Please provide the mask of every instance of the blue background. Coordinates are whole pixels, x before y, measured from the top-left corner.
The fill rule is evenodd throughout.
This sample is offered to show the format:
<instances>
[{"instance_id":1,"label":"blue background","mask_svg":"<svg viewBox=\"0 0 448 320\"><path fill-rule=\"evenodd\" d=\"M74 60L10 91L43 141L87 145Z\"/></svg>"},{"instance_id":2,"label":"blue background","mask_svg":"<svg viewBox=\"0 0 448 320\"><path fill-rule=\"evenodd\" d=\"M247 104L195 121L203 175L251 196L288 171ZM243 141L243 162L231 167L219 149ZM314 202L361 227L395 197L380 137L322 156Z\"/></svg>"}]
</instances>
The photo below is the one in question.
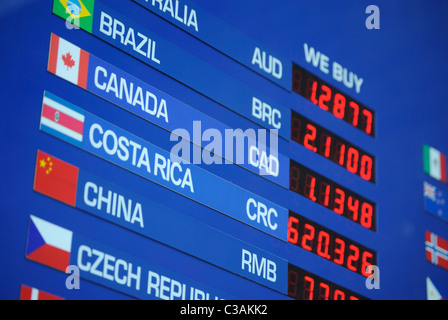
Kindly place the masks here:
<instances>
[{"instance_id":1,"label":"blue background","mask_svg":"<svg viewBox=\"0 0 448 320\"><path fill-rule=\"evenodd\" d=\"M288 208L351 239L377 251L380 270L380 290L367 290L363 277L309 252L279 240L111 164L40 131L39 122L43 91L48 90L144 139L167 150L172 147L168 132L106 101L51 74L46 71L50 36L53 32L181 101L234 128L258 128L255 124L172 78L167 76L82 30L67 30L64 21L51 13L52 1L15 1L0 3L0 23L2 34L0 67L2 71L1 90L1 141L0 211L2 221L0 229L0 299L18 299L21 283L70 299L126 299L126 295L88 281L81 282L81 290L66 290L65 285L66 274L25 259L26 232L30 213L36 215L109 247L150 262L221 291L243 299L287 298L267 288L158 243L153 244L153 253L145 251L148 239L37 193L32 190L37 149L42 150L104 178L112 178L123 187L269 252L322 277L372 299L426 299L426 276L436 283L448 284L448 271L428 263L425 258L424 234L427 229L448 240L448 224L425 212L423 205L423 180L428 181L446 192L448 187L423 173L422 146L426 143L448 155L448 110L444 96L448 80L447 43L445 39L448 27L445 16L448 6L445 2L405 1L346 1L342 2L316 1L286 1L274 2L266 0L226 1L194 0L201 7L254 40L304 67L376 111L376 137L372 138L322 110L294 93L290 93L131 1L102 0L109 6L151 29L203 60L283 105L291 108L376 156L376 185L368 183L333 163L297 144L281 140L279 148L281 152L317 172L375 202L377 206L377 232L371 232L310 201L237 166L202 166L203 168L269 200ZM363 78L361 93L357 94L305 62L303 47L305 42ZM381 30L367 30L365 8L371 4L379 5L381 15ZM220 187L216 186L216 197L220 197ZM173 232L182 225L173 225Z\"/></svg>"}]
</instances>

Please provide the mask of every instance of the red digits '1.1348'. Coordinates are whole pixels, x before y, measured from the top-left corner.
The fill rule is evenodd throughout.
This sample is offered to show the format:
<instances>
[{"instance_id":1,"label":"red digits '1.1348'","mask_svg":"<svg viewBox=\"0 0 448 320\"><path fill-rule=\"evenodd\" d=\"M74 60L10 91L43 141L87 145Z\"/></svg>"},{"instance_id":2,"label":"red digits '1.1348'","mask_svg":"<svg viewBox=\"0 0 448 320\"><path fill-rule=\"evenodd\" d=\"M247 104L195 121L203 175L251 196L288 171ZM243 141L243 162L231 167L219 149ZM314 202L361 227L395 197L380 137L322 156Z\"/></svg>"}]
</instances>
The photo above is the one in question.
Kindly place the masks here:
<instances>
[{"instance_id":1,"label":"red digits '1.1348'","mask_svg":"<svg viewBox=\"0 0 448 320\"><path fill-rule=\"evenodd\" d=\"M290 184L289 189L307 198L320 205L325 207L342 216L351 220L372 231L376 231L376 207L375 203L330 180L298 163L290 159Z\"/></svg>"}]
</instances>

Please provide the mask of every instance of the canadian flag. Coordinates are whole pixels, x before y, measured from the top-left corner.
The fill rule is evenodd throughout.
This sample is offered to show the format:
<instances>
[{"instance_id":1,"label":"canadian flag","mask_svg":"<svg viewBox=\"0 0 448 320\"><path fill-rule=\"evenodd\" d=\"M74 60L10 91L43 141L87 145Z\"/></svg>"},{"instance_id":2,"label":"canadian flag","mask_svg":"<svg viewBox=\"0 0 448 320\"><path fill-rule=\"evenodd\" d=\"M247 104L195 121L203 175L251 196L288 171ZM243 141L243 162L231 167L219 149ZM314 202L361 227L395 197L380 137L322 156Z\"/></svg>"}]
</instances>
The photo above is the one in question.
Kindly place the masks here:
<instances>
[{"instance_id":1,"label":"canadian flag","mask_svg":"<svg viewBox=\"0 0 448 320\"><path fill-rule=\"evenodd\" d=\"M52 73L64 79L85 89L87 84L87 80L89 57L89 53L67 41L52 33L51 36L49 57L47 70Z\"/></svg>"}]
</instances>

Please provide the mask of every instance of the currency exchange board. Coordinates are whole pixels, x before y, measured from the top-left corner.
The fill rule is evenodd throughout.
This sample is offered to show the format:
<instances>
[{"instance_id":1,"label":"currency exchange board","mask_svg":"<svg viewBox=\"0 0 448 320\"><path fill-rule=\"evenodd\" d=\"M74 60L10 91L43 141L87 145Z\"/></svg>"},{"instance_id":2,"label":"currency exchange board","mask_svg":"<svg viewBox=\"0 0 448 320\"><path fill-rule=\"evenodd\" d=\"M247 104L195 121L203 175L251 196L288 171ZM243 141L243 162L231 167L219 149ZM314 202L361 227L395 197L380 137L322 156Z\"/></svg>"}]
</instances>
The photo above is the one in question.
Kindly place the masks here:
<instances>
[{"instance_id":1,"label":"currency exchange board","mask_svg":"<svg viewBox=\"0 0 448 320\"><path fill-rule=\"evenodd\" d=\"M448 149L448 109L444 97L448 80L447 5L444 1L424 2L311 1L101 0L10 0L0 3L2 92L1 142L1 299L58 299L267 300L442 299L448 297L448 190L446 169Z\"/></svg>"}]
</instances>

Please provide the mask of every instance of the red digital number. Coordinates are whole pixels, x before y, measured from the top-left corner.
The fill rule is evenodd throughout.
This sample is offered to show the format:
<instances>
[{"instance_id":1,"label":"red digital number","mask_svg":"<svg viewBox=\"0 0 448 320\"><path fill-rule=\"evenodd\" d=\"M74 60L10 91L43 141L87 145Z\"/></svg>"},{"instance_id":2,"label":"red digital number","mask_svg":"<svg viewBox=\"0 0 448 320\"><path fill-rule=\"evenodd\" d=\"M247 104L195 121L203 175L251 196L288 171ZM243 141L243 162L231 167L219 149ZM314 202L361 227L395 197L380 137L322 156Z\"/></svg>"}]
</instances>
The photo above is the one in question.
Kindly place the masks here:
<instances>
[{"instance_id":1,"label":"red digital number","mask_svg":"<svg viewBox=\"0 0 448 320\"><path fill-rule=\"evenodd\" d=\"M336 247L334 251L335 257L336 258L332 261L335 262L337 264L342 265L344 261L345 247L345 242L342 240L338 238L335 239L335 244L340 246L338 247ZM337 254L337 259L336 257Z\"/></svg>"},{"instance_id":2,"label":"red digital number","mask_svg":"<svg viewBox=\"0 0 448 320\"><path fill-rule=\"evenodd\" d=\"M338 214L343 214L344 210L345 196L345 192L342 190L336 187L335 192L336 193L334 201L335 205L333 211L337 213Z\"/></svg>"},{"instance_id":3,"label":"red digital number","mask_svg":"<svg viewBox=\"0 0 448 320\"><path fill-rule=\"evenodd\" d=\"M313 300L314 286L314 279L308 276L305 276L304 279L304 286L303 299L306 300Z\"/></svg>"},{"instance_id":4,"label":"red digital number","mask_svg":"<svg viewBox=\"0 0 448 320\"><path fill-rule=\"evenodd\" d=\"M318 300L328 300L329 298L330 293L330 289L329 285L326 284L322 282L319 285L319 293Z\"/></svg>"},{"instance_id":5,"label":"red digital number","mask_svg":"<svg viewBox=\"0 0 448 320\"><path fill-rule=\"evenodd\" d=\"M328 158L330 157L331 145L331 140L332 140L330 136L327 136L325 143L325 150L324 155L327 159Z\"/></svg>"},{"instance_id":6,"label":"red digital number","mask_svg":"<svg viewBox=\"0 0 448 320\"><path fill-rule=\"evenodd\" d=\"M349 217L354 221L356 222L358 218L359 202L359 200L358 199L354 199L351 195L350 197L349 195L347 203L347 207L348 209L351 213Z\"/></svg>"},{"instance_id":7,"label":"red digital number","mask_svg":"<svg viewBox=\"0 0 448 320\"><path fill-rule=\"evenodd\" d=\"M336 141L336 147L335 158L335 162L342 166L344 165L345 153L346 145L343 143L339 141Z\"/></svg>"},{"instance_id":8,"label":"red digital number","mask_svg":"<svg viewBox=\"0 0 448 320\"><path fill-rule=\"evenodd\" d=\"M315 193L315 189L316 179L315 177L309 174L306 174L305 179L305 184L304 195L306 196L313 201L316 201Z\"/></svg>"},{"instance_id":9,"label":"red digital number","mask_svg":"<svg viewBox=\"0 0 448 320\"><path fill-rule=\"evenodd\" d=\"M303 145L314 152L318 151L316 147L314 147L314 142L316 138L316 133L317 133L316 129L313 125L309 124L307 124L307 134L305 135Z\"/></svg>"},{"instance_id":10,"label":"red digital number","mask_svg":"<svg viewBox=\"0 0 448 320\"><path fill-rule=\"evenodd\" d=\"M321 155L326 158L336 163L365 180L373 182L374 170L374 158L368 155L364 151L340 138L332 133L307 119L292 111L291 130L291 139L296 142L302 145L306 148ZM338 110L338 104L334 110ZM334 111L338 113L343 111Z\"/></svg>"},{"instance_id":11,"label":"red digital number","mask_svg":"<svg viewBox=\"0 0 448 320\"><path fill-rule=\"evenodd\" d=\"M319 106L322 109L333 114L337 118L342 120L365 132L367 134L373 136L374 126L374 113L358 102L352 101L350 97L347 96L329 84L316 77L311 73L304 69L296 65L293 66L292 81L292 90L297 93L303 96L314 104Z\"/></svg>"},{"instance_id":12,"label":"red digital number","mask_svg":"<svg viewBox=\"0 0 448 320\"><path fill-rule=\"evenodd\" d=\"M362 205L361 210L360 224L366 228L370 229L372 225L372 221L373 209L372 205L366 202L365 201Z\"/></svg>"},{"instance_id":13,"label":"red digital number","mask_svg":"<svg viewBox=\"0 0 448 320\"><path fill-rule=\"evenodd\" d=\"M366 277L371 275L371 271L367 272L366 268L376 262L376 254L369 249L343 236L289 210L288 227L288 234L287 236L288 242L302 248L334 263ZM346 200L350 203L350 207L359 208L354 203L360 204L358 199L353 200ZM333 289L330 283L331 292L330 293L330 299L333 298ZM317 284L321 282L315 279ZM346 294L347 292L341 289Z\"/></svg>"},{"instance_id":14,"label":"red digital number","mask_svg":"<svg viewBox=\"0 0 448 320\"><path fill-rule=\"evenodd\" d=\"M320 135L319 152L318 150L319 153L327 158L329 158L331 149L331 144L332 140L331 136L328 135L324 133L321 133Z\"/></svg>"},{"instance_id":15,"label":"red digital number","mask_svg":"<svg viewBox=\"0 0 448 320\"><path fill-rule=\"evenodd\" d=\"M297 244L298 240L298 231L299 220L296 218L292 216L289 217L288 228L288 240L290 243Z\"/></svg>"},{"instance_id":16,"label":"red digital number","mask_svg":"<svg viewBox=\"0 0 448 320\"><path fill-rule=\"evenodd\" d=\"M352 125L356 127L357 127L358 123L359 113L359 105L356 103L352 101L350 101L349 105L353 110L353 116Z\"/></svg>"},{"instance_id":17,"label":"red digital number","mask_svg":"<svg viewBox=\"0 0 448 320\"><path fill-rule=\"evenodd\" d=\"M326 207L328 207L329 204L330 194L331 189L330 185L322 181L322 182L319 183L319 193L317 201L320 204Z\"/></svg>"},{"instance_id":18,"label":"red digital number","mask_svg":"<svg viewBox=\"0 0 448 320\"><path fill-rule=\"evenodd\" d=\"M311 80L313 79L308 79L307 82L307 87L306 96L309 97L310 101L317 105L318 103L317 98L316 100L317 90L317 81Z\"/></svg>"},{"instance_id":19,"label":"red digital number","mask_svg":"<svg viewBox=\"0 0 448 320\"><path fill-rule=\"evenodd\" d=\"M321 90L324 92L319 96L319 100L318 104L321 109L328 111L329 109L329 107L324 103L330 101L332 93L330 88L329 87L325 85L321 85Z\"/></svg>"},{"instance_id":20,"label":"red digital number","mask_svg":"<svg viewBox=\"0 0 448 320\"><path fill-rule=\"evenodd\" d=\"M338 214L343 216L355 222L368 229L375 229L375 206L367 200L349 190L335 184L331 181L324 178L318 174L306 168L302 168L301 165L291 160L290 173L290 182L289 189L312 201L333 211Z\"/></svg>"},{"instance_id":21,"label":"red digital number","mask_svg":"<svg viewBox=\"0 0 448 320\"><path fill-rule=\"evenodd\" d=\"M371 112L365 109L362 112L362 113L366 118L366 125L365 132L368 134L370 134L372 130L372 123L373 117Z\"/></svg>"},{"instance_id":22,"label":"red digital number","mask_svg":"<svg viewBox=\"0 0 448 320\"><path fill-rule=\"evenodd\" d=\"M366 179L364 180L370 181L372 177L372 169L373 163L372 158L366 155L363 155L361 158L361 165L360 174L361 178Z\"/></svg>"},{"instance_id":23,"label":"red digital number","mask_svg":"<svg viewBox=\"0 0 448 320\"><path fill-rule=\"evenodd\" d=\"M367 251L364 251L362 257L362 264L361 271L363 275L367 277L371 276L372 272L373 271L367 272L366 271L367 266L368 266L372 264L372 263L371 259L373 258L373 254Z\"/></svg>"},{"instance_id":24,"label":"red digital number","mask_svg":"<svg viewBox=\"0 0 448 320\"><path fill-rule=\"evenodd\" d=\"M334 99L333 113L337 118L342 119L344 118L345 112L346 102L346 98L342 95L338 93L336 93Z\"/></svg>"},{"instance_id":25,"label":"red digital number","mask_svg":"<svg viewBox=\"0 0 448 320\"><path fill-rule=\"evenodd\" d=\"M352 271L357 272L357 267L351 263L357 263L359 258L359 249L358 247L354 245L350 245L349 248L352 253L348 256L347 263L347 268Z\"/></svg>"},{"instance_id":26,"label":"red digital number","mask_svg":"<svg viewBox=\"0 0 448 320\"><path fill-rule=\"evenodd\" d=\"M356 174L358 170L359 153L358 150L355 149L351 147L348 149L347 156L347 161L346 168L351 172Z\"/></svg>"},{"instance_id":27,"label":"red digital number","mask_svg":"<svg viewBox=\"0 0 448 320\"><path fill-rule=\"evenodd\" d=\"M322 257L328 259L330 258L329 252L330 236L328 233L322 230L318 234L318 239L317 254Z\"/></svg>"},{"instance_id":28,"label":"red digital number","mask_svg":"<svg viewBox=\"0 0 448 320\"><path fill-rule=\"evenodd\" d=\"M334 298L332 299L337 300L345 300L345 293L343 291L336 289L334 292Z\"/></svg>"},{"instance_id":29,"label":"red digital number","mask_svg":"<svg viewBox=\"0 0 448 320\"><path fill-rule=\"evenodd\" d=\"M304 229L304 234L302 237L301 247L309 251L312 251L312 242L314 238L315 232L315 227L309 224L305 224L304 226L305 230ZM308 241L310 242L308 245ZM309 233L306 232L308 231Z\"/></svg>"}]
</instances>

